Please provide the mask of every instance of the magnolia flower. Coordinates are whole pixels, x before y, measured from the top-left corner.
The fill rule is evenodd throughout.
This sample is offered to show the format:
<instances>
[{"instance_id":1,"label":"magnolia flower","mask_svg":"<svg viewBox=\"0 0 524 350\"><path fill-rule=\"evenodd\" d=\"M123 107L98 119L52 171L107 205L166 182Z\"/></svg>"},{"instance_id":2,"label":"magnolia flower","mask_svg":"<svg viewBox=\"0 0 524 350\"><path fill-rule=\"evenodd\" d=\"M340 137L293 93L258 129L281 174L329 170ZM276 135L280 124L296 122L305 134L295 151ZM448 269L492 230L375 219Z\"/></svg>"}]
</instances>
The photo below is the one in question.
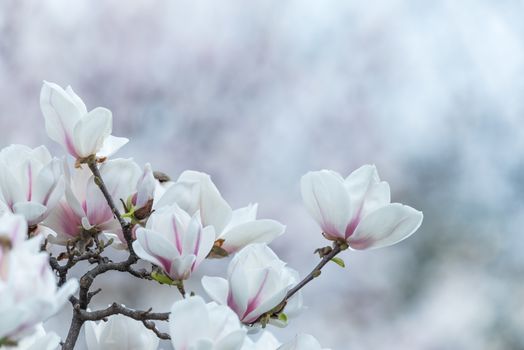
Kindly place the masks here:
<instances>
[{"instance_id":1,"label":"magnolia flower","mask_svg":"<svg viewBox=\"0 0 524 350\"><path fill-rule=\"evenodd\" d=\"M76 290L79 283L74 279L67 281L59 290L56 285L55 276L49 265L49 257L47 253L39 252L43 236L37 236L20 244L5 254L0 255L0 313L0 338L18 339L34 329L34 326L56 313Z\"/></svg>"},{"instance_id":2,"label":"magnolia flower","mask_svg":"<svg viewBox=\"0 0 524 350\"><path fill-rule=\"evenodd\" d=\"M299 281L298 272L286 266L268 246L262 243L249 245L236 254L230 263L228 269L228 280L218 277L203 276L202 285L209 296L218 303L228 305L238 316L241 321L247 324L255 322L260 316L278 305L284 298L289 289Z\"/></svg>"},{"instance_id":3,"label":"magnolia flower","mask_svg":"<svg viewBox=\"0 0 524 350\"><path fill-rule=\"evenodd\" d=\"M312 336L308 334L298 334L293 341L284 344L277 349L280 350L330 350L328 349L322 349L318 341Z\"/></svg>"},{"instance_id":4,"label":"magnolia flower","mask_svg":"<svg viewBox=\"0 0 524 350\"><path fill-rule=\"evenodd\" d=\"M35 225L42 221L56 204L64 192L64 185L62 165L62 161L56 158L52 158L46 147L42 146L32 149L23 145L12 145L0 150L0 201L3 207L14 213L23 215L31 226Z\"/></svg>"},{"instance_id":5,"label":"magnolia flower","mask_svg":"<svg viewBox=\"0 0 524 350\"><path fill-rule=\"evenodd\" d=\"M111 155L128 142L126 138L112 136L112 112L106 108L98 107L88 112L84 103L80 97L76 95L69 85L65 90L56 84L44 81L40 96L40 106L45 119L45 125L48 136L61 145L74 157L79 159L94 155L103 158Z\"/></svg>"},{"instance_id":6,"label":"magnolia flower","mask_svg":"<svg viewBox=\"0 0 524 350\"><path fill-rule=\"evenodd\" d=\"M85 323L85 335L88 350L156 350L158 346L159 340L157 336L151 331L144 327L142 323L131 318L121 315L114 315L109 317L107 322L101 321L98 323L91 321Z\"/></svg>"},{"instance_id":7,"label":"magnolia flower","mask_svg":"<svg viewBox=\"0 0 524 350\"><path fill-rule=\"evenodd\" d=\"M276 350L281 344L270 332L264 331L255 342L248 337L246 337L243 346L241 350Z\"/></svg>"},{"instance_id":8,"label":"magnolia flower","mask_svg":"<svg viewBox=\"0 0 524 350\"><path fill-rule=\"evenodd\" d=\"M191 216L175 205L161 208L152 213L148 220L145 228L139 227L136 232L137 238L133 244L133 249L139 257L160 267L173 280L186 280L206 257L212 248L215 235L214 229L211 225L203 228L197 215Z\"/></svg>"},{"instance_id":9,"label":"magnolia flower","mask_svg":"<svg viewBox=\"0 0 524 350\"><path fill-rule=\"evenodd\" d=\"M202 298L198 296L192 296L174 303L171 309L171 313L169 319L169 326L172 344L175 350L240 350L244 341L245 331L242 327L236 315L227 306L210 303L206 304Z\"/></svg>"},{"instance_id":10,"label":"magnolia flower","mask_svg":"<svg viewBox=\"0 0 524 350\"><path fill-rule=\"evenodd\" d=\"M4 349L9 350L56 350L58 347L60 342L60 338L55 332L46 333L41 323L36 326L36 331L32 334L18 341L16 346L8 346Z\"/></svg>"},{"instance_id":11,"label":"magnolia flower","mask_svg":"<svg viewBox=\"0 0 524 350\"><path fill-rule=\"evenodd\" d=\"M51 243L64 244L69 240L79 236L83 230L117 234L112 236L124 242L120 225L115 218L105 198L95 182L94 177L87 167L74 169L72 175L67 177L65 196L51 213L43 224L56 232L56 237L49 237ZM136 191L136 185L141 173L140 167L130 159L115 159L103 163L100 167L101 176L118 209L122 212L123 208L120 199L125 200Z\"/></svg>"},{"instance_id":12,"label":"magnolia flower","mask_svg":"<svg viewBox=\"0 0 524 350\"><path fill-rule=\"evenodd\" d=\"M227 202L223 199L215 185L211 180L210 176L204 173L193 171L186 171L181 174L176 183L170 186L155 205L156 208L175 203L192 216L199 211L203 226L211 225L215 227L217 244L221 248L227 253L230 254L239 250L250 243L268 243L285 232L285 226L274 220L265 219L261 220L256 220L257 210L257 204L251 204L245 207L233 211Z\"/></svg>"},{"instance_id":13,"label":"magnolia flower","mask_svg":"<svg viewBox=\"0 0 524 350\"><path fill-rule=\"evenodd\" d=\"M301 189L304 202L308 210L321 227L326 238L333 240L344 240L352 249L364 249L384 247L394 244L408 237L418 229L421 224L423 213L401 203L390 203L390 189L388 183L380 180L375 166L365 165L354 171L345 180L337 172L326 170L310 172L303 176L301 182Z\"/></svg>"}]
</instances>

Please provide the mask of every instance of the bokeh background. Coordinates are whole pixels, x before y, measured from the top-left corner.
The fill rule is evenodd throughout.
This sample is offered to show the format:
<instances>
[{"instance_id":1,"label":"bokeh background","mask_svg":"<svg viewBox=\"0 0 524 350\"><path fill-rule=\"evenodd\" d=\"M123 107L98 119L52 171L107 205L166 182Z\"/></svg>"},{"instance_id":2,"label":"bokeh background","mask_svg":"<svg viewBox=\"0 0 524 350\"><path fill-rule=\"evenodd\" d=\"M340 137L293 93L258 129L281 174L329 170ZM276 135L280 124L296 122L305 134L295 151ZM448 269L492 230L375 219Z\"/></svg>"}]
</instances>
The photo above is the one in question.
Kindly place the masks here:
<instances>
[{"instance_id":1,"label":"bokeh background","mask_svg":"<svg viewBox=\"0 0 524 350\"><path fill-rule=\"evenodd\" d=\"M426 214L422 228L409 239L389 249L345 253L346 270L333 264L303 293L308 309L285 329L274 332L283 342L299 331L314 334L324 346L335 350L382 349L524 349L524 267L522 229L524 222L524 3L516 0L451 0L431 1L409 0L344 1L327 0L119 1L9 0L0 2L0 147L13 143L46 144L59 155L64 153L46 137L37 99L42 79L73 86L89 107L106 106L114 112L114 135L130 137L131 141L119 154L176 176L186 168L209 172L225 197L235 208L258 201L261 217L276 218L287 225L287 233L272 244L280 256L303 275L317 262L311 251L325 243L300 202L299 179L307 171L330 167L345 175L364 163L376 163L382 178L390 182L393 200L419 208ZM96 282L105 291L95 299L94 308L116 300L134 308L152 306L165 311L178 296L173 289L111 274ZM65 335L71 311L68 306L45 326ZM201 274L222 274L226 262L210 262L195 277L191 289L198 291ZM161 348L170 349L168 341Z\"/></svg>"}]
</instances>

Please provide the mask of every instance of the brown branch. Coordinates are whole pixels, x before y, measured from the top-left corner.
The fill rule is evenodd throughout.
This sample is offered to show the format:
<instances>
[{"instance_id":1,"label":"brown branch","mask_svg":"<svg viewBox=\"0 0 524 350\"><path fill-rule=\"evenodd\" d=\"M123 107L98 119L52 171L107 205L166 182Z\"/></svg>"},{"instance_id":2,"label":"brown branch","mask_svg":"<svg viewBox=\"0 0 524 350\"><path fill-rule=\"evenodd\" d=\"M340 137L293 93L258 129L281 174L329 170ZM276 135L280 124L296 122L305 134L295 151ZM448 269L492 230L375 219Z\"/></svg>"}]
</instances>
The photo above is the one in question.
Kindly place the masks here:
<instances>
[{"instance_id":1,"label":"brown branch","mask_svg":"<svg viewBox=\"0 0 524 350\"><path fill-rule=\"evenodd\" d=\"M269 318L274 317L278 317L278 314L282 312L286 306L289 299L293 296L310 282L317 277L320 276L322 268L338 254L343 250L347 249L347 245L345 242L341 242L335 241L333 244L333 248L327 247L328 251L321 255L321 260L306 277L303 278L299 283L289 290L283 300L267 313L261 315L258 319L250 324L254 324L261 321L264 326Z\"/></svg>"}]
</instances>

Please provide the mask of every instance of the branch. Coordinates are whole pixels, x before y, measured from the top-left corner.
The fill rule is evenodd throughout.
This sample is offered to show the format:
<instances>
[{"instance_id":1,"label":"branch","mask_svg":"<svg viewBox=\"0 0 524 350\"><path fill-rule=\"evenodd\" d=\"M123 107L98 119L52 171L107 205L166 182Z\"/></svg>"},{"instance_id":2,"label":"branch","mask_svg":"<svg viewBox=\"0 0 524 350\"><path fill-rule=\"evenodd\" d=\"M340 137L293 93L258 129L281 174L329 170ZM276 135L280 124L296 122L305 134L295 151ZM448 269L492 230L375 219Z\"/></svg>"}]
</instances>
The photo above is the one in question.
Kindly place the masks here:
<instances>
[{"instance_id":1,"label":"branch","mask_svg":"<svg viewBox=\"0 0 524 350\"><path fill-rule=\"evenodd\" d=\"M252 325L258 322L262 322L264 326L269 318L277 316L278 318L278 314L283 311L289 299L310 282L317 277L320 276L322 268L338 254L343 250L347 249L347 244L344 242L335 241L333 244L333 248L327 247L328 251L324 254L321 254L321 260L309 274L305 277L295 286L289 290L283 300L275 307L266 313L261 315L258 319L251 323Z\"/></svg>"},{"instance_id":2,"label":"branch","mask_svg":"<svg viewBox=\"0 0 524 350\"><path fill-rule=\"evenodd\" d=\"M156 320L163 321L167 321L170 313L155 313L151 312L151 309L147 310L136 310L128 308L121 304L113 303L105 309L94 311L88 311L80 309L79 308L78 312L81 318L85 321L95 321L102 320L110 316L120 314L131 318L140 321Z\"/></svg>"}]
</instances>

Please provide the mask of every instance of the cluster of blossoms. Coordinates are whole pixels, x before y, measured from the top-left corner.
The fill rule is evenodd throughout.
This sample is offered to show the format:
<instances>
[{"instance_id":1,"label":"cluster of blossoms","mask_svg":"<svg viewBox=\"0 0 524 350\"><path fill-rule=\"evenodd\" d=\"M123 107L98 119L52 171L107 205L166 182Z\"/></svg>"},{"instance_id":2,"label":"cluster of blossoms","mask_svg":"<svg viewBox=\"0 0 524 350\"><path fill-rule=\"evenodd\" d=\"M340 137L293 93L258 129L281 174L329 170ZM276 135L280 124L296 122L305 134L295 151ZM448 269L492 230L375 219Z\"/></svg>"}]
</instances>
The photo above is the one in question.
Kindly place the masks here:
<instances>
[{"instance_id":1,"label":"cluster of blossoms","mask_svg":"<svg viewBox=\"0 0 524 350\"><path fill-rule=\"evenodd\" d=\"M335 172L326 170L311 172L303 176L301 186L304 203L332 245L318 249L321 261L312 273L303 279L274 253L267 244L284 233L286 227L273 219L257 219L257 203L233 210L224 199L209 175L195 171L184 171L175 182L153 170L148 163L142 167L131 159L108 158L129 141L112 135L112 113L107 109L99 107L90 111L70 87L65 90L55 84L45 82L41 91L40 102L48 136L61 145L75 160L70 166L65 159L53 158L44 145L33 149L20 145L11 145L0 151L0 339L0 346L22 349L57 349L60 339L53 333L45 334L41 324L69 300L73 306L73 320L63 349L73 348L83 324L88 350L123 349L158 349L160 339L170 339L175 350L244 350L279 349L320 350L321 346L311 335L300 334L283 345L266 329L266 325L285 326L289 318L298 315L302 307L301 288L319 274L322 267L331 260L342 264L335 256L345 249L367 249L387 246L403 240L417 230L422 221L422 213L408 206L390 202L389 184L379 179L375 166L366 165L356 170L345 179ZM118 305L98 312L88 310L88 303L96 293L88 290L96 275L110 270L129 272L134 276L176 286L183 297L172 305L169 313L161 314L134 310ZM211 301L186 292L183 284L204 262L232 256L225 277L203 276L201 283ZM67 279L68 269L81 262L93 265L81 279L78 298L75 294L80 285L74 278ZM115 264L102 253L108 246L129 252L129 259ZM151 320L169 321L169 333L160 333ZM131 266L141 259L151 264L149 270L135 271ZM57 258L51 253L61 249Z\"/></svg>"}]
</instances>

